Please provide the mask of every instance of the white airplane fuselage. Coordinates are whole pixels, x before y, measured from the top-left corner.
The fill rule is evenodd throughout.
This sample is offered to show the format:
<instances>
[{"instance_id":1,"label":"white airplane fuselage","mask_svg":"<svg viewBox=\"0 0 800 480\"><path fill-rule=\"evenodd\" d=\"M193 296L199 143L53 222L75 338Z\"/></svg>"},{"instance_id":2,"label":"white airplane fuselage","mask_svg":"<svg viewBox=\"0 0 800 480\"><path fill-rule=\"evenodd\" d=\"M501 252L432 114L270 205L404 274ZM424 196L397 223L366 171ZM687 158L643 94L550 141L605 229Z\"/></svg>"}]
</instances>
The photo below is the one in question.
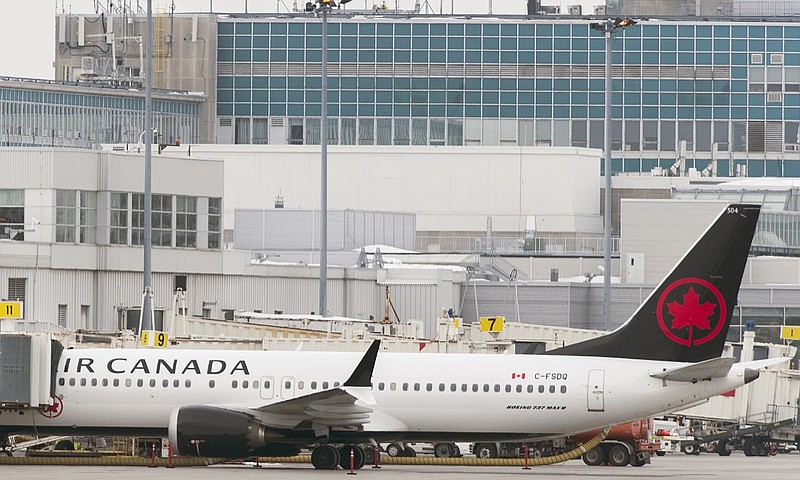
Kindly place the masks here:
<instances>
[{"instance_id":1,"label":"white airplane fuselage","mask_svg":"<svg viewBox=\"0 0 800 480\"><path fill-rule=\"evenodd\" d=\"M356 402L371 409L370 418L364 425L365 437L427 440L530 439L576 433L676 409L744 385L744 369L735 365L727 376L693 383L665 381L648 375L686 364L672 362L572 356L453 354L408 354L379 352L372 377L372 402ZM204 405L254 409L343 384L363 355L359 353L118 349L72 350L64 350L58 368L55 405L48 411L1 411L0 431L31 431L59 433L138 434L166 435L172 410L185 405ZM273 415L266 424L282 422ZM292 419L285 419L287 428L292 428Z\"/></svg>"}]
</instances>

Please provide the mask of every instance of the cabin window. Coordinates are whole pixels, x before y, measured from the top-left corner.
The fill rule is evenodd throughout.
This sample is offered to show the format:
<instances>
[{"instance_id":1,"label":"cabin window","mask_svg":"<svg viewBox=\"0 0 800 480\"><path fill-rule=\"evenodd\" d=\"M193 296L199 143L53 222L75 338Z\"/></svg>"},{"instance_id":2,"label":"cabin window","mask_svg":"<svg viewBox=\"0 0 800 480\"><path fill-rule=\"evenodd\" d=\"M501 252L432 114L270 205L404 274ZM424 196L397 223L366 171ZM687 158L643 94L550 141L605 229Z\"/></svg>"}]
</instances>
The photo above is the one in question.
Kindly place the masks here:
<instances>
[{"instance_id":1,"label":"cabin window","mask_svg":"<svg viewBox=\"0 0 800 480\"><path fill-rule=\"evenodd\" d=\"M215 380L211 379L210 381L209 379L209 388L214 388L215 386ZM267 382L266 382L264 383L269 383Z\"/></svg>"},{"instance_id":2,"label":"cabin window","mask_svg":"<svg viewBox=\"0 0 800 480\"><path fill-rule=\"evenodd\" d=\"M408 391L409 384L407 383L403 383L402 388L403 391Z\"/></svg>"},{"instance_id":3,"label":"cabin window","mask_svg":"<svg viewBox=\"0 0 800 480\"><path fill-rule=\"evenodd\" d=\"M527 392L529 393L533 393L534 391L534 386L532 385L528 385L527 388Z\"/></svg>"},{"instance_id":4,"label":"cabin window","mask_svg":"<svg viewBox=\"0 0 800 480\"><path fill-rule=\"evenodd\" d=\"M170 383L168 379L163 379L162 382L162 387L164 388L168 388Z\"/></svg>"},{"instance_id":5,"label":"cabin window","mask_svg":"<svg viewBox=\"0 0 800 480\"><path fill-rule=\"evenodd\" d=\"M483 389L484 392L489 392L490 390L490 385L488 384L484 384Z\"/></svg>"},{"instance_id":6,"label":"cabin window","mask_svg":"<svg viewBox=\"0 0 800 480\"><path fill-rule=\"evenodd\" d=\"M322 382L322 389L327 390L329 387L329 383L327 381L323 381L325 382Z\"/></svg>"},{"instance_id":7,"label":"cabin window","mask_svg":"<svg viewBox=\"0 0 800 480\"><path fill-rule=\"evenodd\" d=\"M149 383L150 387L152 388L156 386L156 381L155 379L151 379Z\"/></svg>"},{"instance_id":8,"label":"cabin window","mask_svg":"<svg viewBox=\"0 0 800 480\"><path fill-rule=\"evenodd\" d=\"M444 383L440 383L438 388L440 392L446 391L445 390L445 385Z\"/></svg>"},{"instance_id":9,"label":"cabin window","mask_svg":"<svg viewBox=\"0 0 800 480\"><path fill-rule=\"evenodd\" d=\"M463 392L467 392L468 390L468 385L465 383L461 385L461 391Z\"/></svg>"},{"instance_id":10,"label":"cabin window","mask_svg":"<svg viewBox=\"0 0 800 480\"><path fill-rule=\"evenodd\" d=\"M427 383L426 385L426 389L429 393L430 392L433 390L433 386L432 383Z\"/></svg>"},{"instance_id":11,"label":"cabin window","mask_svg":"<svg viewBox=\"0 0 800 480\"><path fill-rule=\"evenodd\" d=\"M119 379L114 378L112 383L113 387L119 387L120 383Z\"/></svg>"},{"instance_id":12,"label":"cabin window","mask_svg":"<svg viewBox=\"0 0 800 480\"><path fill-rule=\"evenodd\" d=\"M474 392L478 392L479 390L479 385L477 384L473 384L472 387L472 391Z\"/></svg>"},{"instance_id":13,"label":"cabin window","mask_svg":"<svg viewBox=\"0 0 800 480\"><path fill-rule=\"evenodd\" d=\"M333 387L334 385L334 389L335 388L339 387L340 383L341 382L336 381L338 382L334 382Z\"/></svg>"},{"instance_id":14,"label":"cabin window","mask_svg":"<svg viewBox=\"0 0 800 480\"><path fill-rule=\"evenodd\" d=\"M173 388L179 388L180 384L180 380L176 379L174 380L173 381Z\"/></svg>"},{"instance_id":15,"label":"cabin window","mask_svg":"<svg viewBox=\"0 0 800 480\"><path fill-rule=\"evenodd\" d=\"M506 393L510 393L512 390L512 388L510 384L506 384L505 387L505 391Z\"/></svg>"},{"instance_id":16,"label":"cabin window","mask_svg":"<svg viewBox=\"0 0 800 480\"><path fill-rule=\"evenodd\" d=\"M253 381L252 384L252 388L254 389L258 389L259 387L259 383L257 381Z\"/></svg>"},{"instance_id":17,"label":"cabin window","mask_svg":"<svg viewBox=\"0 0 800 480\"><path fill-rule=\"evenodd\" d=\"M451 392L456 392L457 390L457 384L453 383L451 383L450 388Z\"/></svg>"},{"instance_id":18,"label":"cabin window","mask_svg":"<svg viewBox=\"0 0 800 480\"><path fill-rule=\"evenodd\" d=\"M415 383L414 386L414 391L419 391L420 389L420 385L419 383Z\"/></svg>"},{"instance_id":19,"label":"cabin window","mask_svg":"<svg viewBox=\"0 0 800 480\"><path fill-rule=\"evenodd\" d=\"M389 387L391 391L395 391L396 389L396 383L394 382L392 382Z\"/></svg>"},{"instance_id":20,"label":"cabin window","mask_svg":"<svg viewBox=\"0 0 800 480\"><path fill-rule=\"evenodd\" d=\"M80 382L80 386L86 386L87 383L86 378L81 378Z\"/></svg>"},{"instance_id":21,"label":"cabin window","mask_svg":"<svg viewBox=\"0 0 800 480\"><path fill-rule=\"evenodd\" d=\"M551 394L556 392L556 388L555 385L550 385L549 389L549 393L551 393Z\"/></svg>"},{"instance_id":22,"label":"cabin window","mask_svg":"<svg viewBox=\"0 0 800 480\"><path fill-rule=\"evenodd\" d=\"M70 378L69 383L70 386L75 386L76 382L75 378Z\"/></svg>"},{"instance_id":23,"label":"cabin window","mask_svg":"<svg viewBox=\"0 0 800 480\"><path fill-rule=\"evenodd\" d=\"M385 383L383 382L379 382L378 386L378 390L381 391L383 391L385 387Z\"/></svg>"},{"instance_id":24,"label":"cabin window","mask_svg":"<svg viewBox=\"0 0 800 480\"><path fill-rule=\"evenodd\" d=\"M566 385L562 385L560 388L560 390L562 394L566 394L567 390L567 386Z\"/></svg>"},{"instance_id":25,"label":"cabin window","mask_svg":"<svg viewBox=\"0 0 800 480\"><path fill-rule=\"evenodd\" d=\"M543 393L545 392L545 388L544 385L539 385L538 390L539 393Z\"/></svg>"},{"instance_id":26,"label":"cabin window","mask_svg":"<svg viewBox=\"0 0 800 480\"><path fill-rule=\"evenodd\" d=\"M132 385L132 380L130 379L126 379L125 384L126 387L131 387Z\"/></svg>"},{"instance_id":27,"label":"cabin window","mask_svg":"<svg viewBox=\"0 0 800 480\"><path fill-rule=\"evenodd\" d=\"M98 382L96 378L92 378L94 379L91 379L91 386L96 387Z\"/></svg>"},{"instance_id":28,"label":"cabin window","mask_svg":"<svg viewBox=\"0 0 800 480\"><path fill-rule=\"evenodd\" d=\"M60 385L58 386L64 386L65 384L65 379L62 377L63 378L59 378L58 384Z\"/></svg>"},{"instance_id":29,"label":"cabin window","mask_svg":"<svg viewBox=\"0 0 800 480\"><path fill-rule=\"evenodd\" d=\"M522 393L523 389L523 386L521 385L517 385L516 388L516 392L518 393Z\"/></svg>"},{"instance_id":30,"label":"cabin window","mask_svg":"<svg viewBox=\"0 0 800 480\"><path fill-rule=\"evenodd\" d=\"M137 379L137 386L139 387L143 387L144 384L143 379L139 379L138 381Z\"/></svg>"},{"instance_id":31,"label":"cabin window","mask_svg":"<svg viewBox=\"0 0 800 480\"><path fill-rule=\"evenodd\" d=\"M238 381L236 380L232 380L231 385L232 388L237 388L238 386Z\"/></svg>"},{"instance_id":32,"label":"cabin window","mask_svg":"<svg viewBox=\"0 0 800 480\"><path fill-rule=\"evenodd\" d=\"M501 390L501 386L499 384L495 384L494 387L494 391L495 393L499 393Z\"/></svg>"},{"instance_id":33,"label":"cabin window","mask_svg":"<svg viewBox=\"0 0 800 480\"><path fill-rule=\"evenodd\" d=\"M107 378L103 378L105 379L102 379L102 385L103 387L107 387L109 384L109 382Z\"/></svg>"},{"instance_id":34,"label":"cabin window","mask_svg":"<svg viewBox=\"0 0 800 480\"><path fill-rule=\"evenodd\" d=\"M316 390L317 388L317 383L316 381L312 381L310 385L312 390Z\"/></svg>"},{"instance_id":35,"label":"cabin window","mask_svg":"<svg viewBox=\"0 0 800 480\"><path fill-rule=\"evenodd\" d=\"M186 379L184 383L184 386L187 388L191 387L191 381L190 379Z\"/></svg>"}]
</instances>

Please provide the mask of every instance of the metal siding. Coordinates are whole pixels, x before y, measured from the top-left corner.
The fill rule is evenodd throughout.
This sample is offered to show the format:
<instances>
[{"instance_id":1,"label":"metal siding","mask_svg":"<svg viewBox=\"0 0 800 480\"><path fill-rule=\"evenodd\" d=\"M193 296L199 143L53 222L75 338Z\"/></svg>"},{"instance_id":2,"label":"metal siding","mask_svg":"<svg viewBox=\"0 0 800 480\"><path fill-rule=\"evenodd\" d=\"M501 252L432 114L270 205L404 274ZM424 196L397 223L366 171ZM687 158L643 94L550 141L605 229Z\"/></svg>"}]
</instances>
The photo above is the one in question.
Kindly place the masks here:
<instances>
[{"instance_id":1,"label":"metal siding","mask_svg":"<svg viewBox=\"0 0 800 480\"><path fill-rule=\"evenodd\" d=\"M7 403L31 404L31 345L32 337L28 336L8 335L2 335L0 339L0 404Z\"/></svg>"},{"instance_id":2,"label":"metal siding","mask_svg":"<svg viewBox=\"0 0 800 480\"><path fill-rule=\"evenodd\" d=\"M236 210L234 224L234 248L244 250L260 250L265 248L265 236L266 238L265 226L264 211L258 210Z\"/></svg>"},{"instance_id":3,"label":"metal siding","mask_svg":"<svg viewBox=\"0 0 800 480\"><path fill-rule=\"evenodd\" d=\"M621 203L621 234L625 241L621 243L620 259L632 253L645 253L645 283L656 284L662 280L708 227L715 217L721 212L724 202L707 202L668 200L637 201L624 199ZM628 281L622 277L623 282Z\"/></svg>"}]
</instances>

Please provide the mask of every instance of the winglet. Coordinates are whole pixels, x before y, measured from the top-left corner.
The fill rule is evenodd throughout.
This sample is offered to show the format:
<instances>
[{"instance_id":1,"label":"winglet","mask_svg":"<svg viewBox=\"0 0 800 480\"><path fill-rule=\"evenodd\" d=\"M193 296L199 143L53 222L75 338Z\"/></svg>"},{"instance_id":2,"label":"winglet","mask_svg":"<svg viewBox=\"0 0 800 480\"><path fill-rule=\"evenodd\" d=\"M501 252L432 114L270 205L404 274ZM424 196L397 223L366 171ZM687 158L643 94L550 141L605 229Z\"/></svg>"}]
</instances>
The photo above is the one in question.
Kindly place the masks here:
<instances>
[{"instance_id":1,"label":"winglet","mask_svg":"<svg viewBox=\"0 0 800 480\"><path fill-rule=\"evenodd\" d=\"M380 340L374 340L349 378L342 386L345 387L371 387L372 375L380 345Z\"/></svg>"}]
</instances>

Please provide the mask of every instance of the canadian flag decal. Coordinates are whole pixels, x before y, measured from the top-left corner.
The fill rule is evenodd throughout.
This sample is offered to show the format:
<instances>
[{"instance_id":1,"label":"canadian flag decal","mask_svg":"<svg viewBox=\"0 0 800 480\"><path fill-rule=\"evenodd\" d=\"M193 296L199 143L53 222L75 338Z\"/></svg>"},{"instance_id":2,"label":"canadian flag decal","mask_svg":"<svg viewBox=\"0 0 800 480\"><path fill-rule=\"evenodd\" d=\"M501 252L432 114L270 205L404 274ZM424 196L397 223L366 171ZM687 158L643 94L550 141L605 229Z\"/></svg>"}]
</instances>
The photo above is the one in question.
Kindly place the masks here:
<instances>
[{"instance_id":1,"label":"canadian flag decal","mask_svg":"<svg viewBox=\"0 0 800 480\"><path fill-rule=\"evenodd\" d=\"M512 373L511 375L511 379L525 379L525 373Z\"/></svg>"}]
</instances>

